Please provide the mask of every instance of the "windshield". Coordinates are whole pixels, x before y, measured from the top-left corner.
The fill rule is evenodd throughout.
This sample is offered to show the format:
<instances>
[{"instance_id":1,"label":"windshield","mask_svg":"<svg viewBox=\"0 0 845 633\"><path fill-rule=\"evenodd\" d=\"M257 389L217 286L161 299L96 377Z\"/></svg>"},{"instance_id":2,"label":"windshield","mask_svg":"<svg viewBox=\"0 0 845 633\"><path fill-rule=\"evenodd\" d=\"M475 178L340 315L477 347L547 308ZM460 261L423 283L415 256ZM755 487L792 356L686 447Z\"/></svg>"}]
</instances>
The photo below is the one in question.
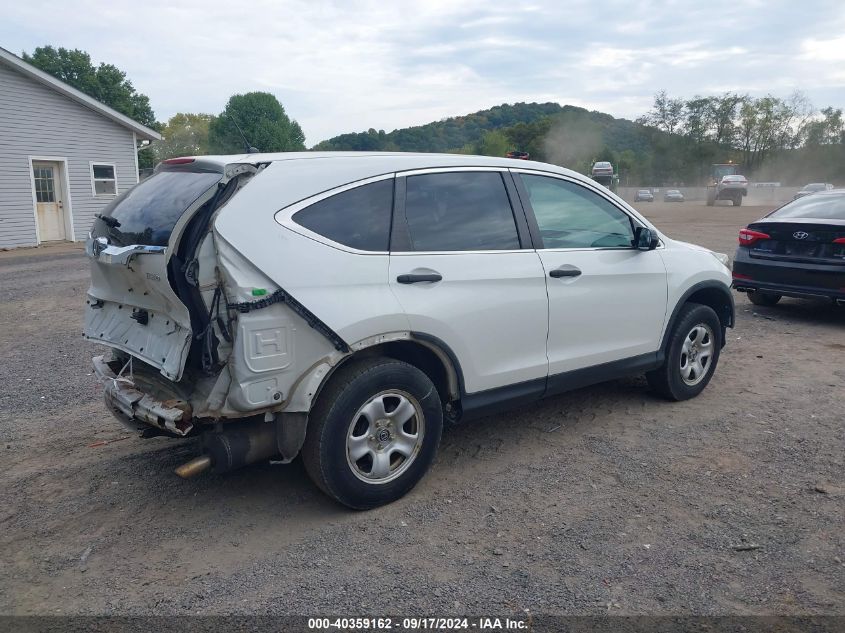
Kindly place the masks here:
<instances>
[{"instance_id":1,"label":"windshield","mask_svg":"<svg viewBox=\"0 0 845 633\"><path fill-rule=\"evenodd\" d=\"M818 195L803 197L787 204L769 215L768 218L803 218L822 219L845 220L845 194L830 195L826 194L818 194Z\"/></svg>"},{"instance_id":2,"label":"windshield","mask_svg":"<svg viewBox=\"0 0 845 633\"><path fill-rule=\"evenodd\" d=\"M725 165L713 165L713 173L716 178L720 178L726 175L732 175L736 174L737 170L737 166L732 164Z\"/></svg>"},{"instance_id":3,"label":"windshield","mask_svg":"<svg viewBox=\"0 0 845 633\"><path fill-rule=\"evenodd\" d=\"M204 193L222 178L221 173L179 171L162 171L135 186L117 198L100 214L107 219L96 220L92 232L93 237L108 236L112 242L120 246L135 244L166 246L175 225L184 212Z\"/></svg>"}]
</instances>

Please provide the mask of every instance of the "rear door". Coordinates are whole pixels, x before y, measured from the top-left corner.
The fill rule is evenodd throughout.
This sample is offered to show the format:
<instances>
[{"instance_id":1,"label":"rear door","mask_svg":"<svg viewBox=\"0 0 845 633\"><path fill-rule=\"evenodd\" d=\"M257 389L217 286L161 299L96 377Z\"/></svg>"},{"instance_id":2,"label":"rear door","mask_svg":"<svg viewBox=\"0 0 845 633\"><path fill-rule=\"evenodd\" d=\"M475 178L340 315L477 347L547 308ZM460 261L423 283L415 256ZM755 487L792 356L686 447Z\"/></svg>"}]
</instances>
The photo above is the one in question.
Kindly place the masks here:
<instances>
[{"instance_id":1,"label":"rear door","mask_svg":"<svg viewBox=\"0 0 845 633\"><path fill-rule=\"evenodd\" d=\"M574 370L632 358L658 351L667 306L667 274L659 250L639 251L632 246L635 224L634 218L599 191L573 180L548 174L526 172L518 174L520 195L528 213L546 278L550 306L548 344L550 389L553 376Z\"/></svg>"},{"instance_id":2,"label":"rear door","mask_svg":"<svg viewBox=\"0 0 845 633\"><path fill-rule=\"evenodd\" d=\"M507 170L471 169L412 172L397 176L397 200L390 254L390 285L407 315L412 330L439 339L451 349L462 367L465 392L471 393L538 380L537 392L541 394L547 372L546 343L548 320L548 305L542 264L530 244L524 215L515 215L511 200L516 194Z\"/></svg>"}]
</instances>

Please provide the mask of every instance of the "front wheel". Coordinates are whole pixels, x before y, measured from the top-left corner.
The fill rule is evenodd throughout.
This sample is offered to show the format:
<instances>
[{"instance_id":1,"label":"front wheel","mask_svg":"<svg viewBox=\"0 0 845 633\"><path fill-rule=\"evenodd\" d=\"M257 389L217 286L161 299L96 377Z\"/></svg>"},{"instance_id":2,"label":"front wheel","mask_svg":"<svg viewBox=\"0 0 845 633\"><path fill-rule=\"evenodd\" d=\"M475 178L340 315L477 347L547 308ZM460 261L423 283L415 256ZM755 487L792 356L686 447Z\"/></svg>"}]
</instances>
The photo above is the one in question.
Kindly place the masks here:
<instances>
[{"instance_id":1,"label":"front wheel","mask_svg":"<svg viewBox=\"0 0 845 633\"><path fill-rule=\"evenodd\" d=\"M677 401L684 400L697 396L708 384L715 370L719 357L722 344L722 331L721 324L715 312L709 306L693 303L687 303L681 309L669 338L665 359L662 366L646 375L650 387L659 394L668 399Z\"/></svg>"},{"instance_id":2,"label":"front wheel","mask_svg":"<svg viewBox=\"0 0 845 633\"><path fill-rule=\"evenodd\" d=\"M437 390L429 378L414 366L393 359L378 358L352 362L338 370L319 398L309 417L309 424L302 452L303 462L310 477L325 493L352 509L370 509L396 500L411 490L427 471L435 456L442 432L443 418L441 401Z\"/></svg>"}]
</instances>

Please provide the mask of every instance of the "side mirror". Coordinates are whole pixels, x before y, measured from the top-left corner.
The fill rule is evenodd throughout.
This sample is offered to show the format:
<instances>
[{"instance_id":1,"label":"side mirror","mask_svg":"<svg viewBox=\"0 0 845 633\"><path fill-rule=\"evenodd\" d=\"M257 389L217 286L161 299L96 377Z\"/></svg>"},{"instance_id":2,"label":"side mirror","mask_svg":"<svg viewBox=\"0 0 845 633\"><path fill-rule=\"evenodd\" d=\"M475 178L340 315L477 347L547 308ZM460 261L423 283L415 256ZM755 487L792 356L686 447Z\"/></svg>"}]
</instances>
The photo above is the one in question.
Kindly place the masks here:
<instances>
[{"instance_id":1,"label":"side mirror","mask_svg":"<svg viewBox=\"0 0 845 633\"><path fill-rule=\"evenodd\" d=\"M635 230L634 245L638 250L653 250L659 245L659 239L656 233L646 227L637 227Z\"/></svg>"}]
</instances>

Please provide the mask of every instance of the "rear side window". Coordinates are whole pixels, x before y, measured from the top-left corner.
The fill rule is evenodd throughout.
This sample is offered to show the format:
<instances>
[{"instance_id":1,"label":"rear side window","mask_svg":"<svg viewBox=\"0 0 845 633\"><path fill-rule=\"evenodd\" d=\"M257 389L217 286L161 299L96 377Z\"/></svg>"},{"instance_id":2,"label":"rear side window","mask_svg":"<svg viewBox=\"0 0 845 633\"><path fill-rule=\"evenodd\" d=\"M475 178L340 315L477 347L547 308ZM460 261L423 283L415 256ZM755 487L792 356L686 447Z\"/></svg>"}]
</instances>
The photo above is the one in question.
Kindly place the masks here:
<instances>
[{"instance_id":1,"label":"rear side window","mask_svg":"<svg viewBox=\"0 0 845 633\"><path fill-rule=\"evenodd\" d=\"M333 241L359 250L372 251L388 251L393 198L393 188L394 182L392 178L360 186L337 194L313 204L295 213L292 218L297 224Z\"/></svg>"},{"instance_id":2,"label":"rear side window","mask_svg":"<svg viewBox=\"0 0 845 633\"><path fill-rule=\"evenodd\" d=\"M407 176L405 212L410 241L413 251L467 251L520 249L517 230L508 196L500 172L451 172L444 173Z\"/></svg>"},{"instance_id":3,"label":"rear side window","mask_svg":"<svg viewBox=\"0 0 845 633\"><path fill-rule=\"evenodd\" d=\"M767 218L803 218L845 220L845 194L819 194L802 197L789 203L770 214Z\"/></svg>"},{"instance_id":4,"label":"rear side window","mask_svg":"<svg viewBox=\"0 0 845 633\"><path fill-rule=\"evenodd\" d=\"M105 236L116 245L140 244L145 245L166 246L175 225L184 212L203 194L222 179L221 173L178 171L164 171L156 174L120 195L103 210L102 215L113 219L107 223L100 220L96 221L92 233L94 237Z\"/></svg>"},{"instance_id":5,"label":"rear side window","mask_svg":"<svg viewBox=\"0 0 845 633\"><path fill-rule=\"evenodd\" d=\"M614 248L631 247L633 243L633 227L630 218L623 212L600 195L573 182L542 176L522 174L542 239L544 248Z\"/></svg>"}]
</instances>

